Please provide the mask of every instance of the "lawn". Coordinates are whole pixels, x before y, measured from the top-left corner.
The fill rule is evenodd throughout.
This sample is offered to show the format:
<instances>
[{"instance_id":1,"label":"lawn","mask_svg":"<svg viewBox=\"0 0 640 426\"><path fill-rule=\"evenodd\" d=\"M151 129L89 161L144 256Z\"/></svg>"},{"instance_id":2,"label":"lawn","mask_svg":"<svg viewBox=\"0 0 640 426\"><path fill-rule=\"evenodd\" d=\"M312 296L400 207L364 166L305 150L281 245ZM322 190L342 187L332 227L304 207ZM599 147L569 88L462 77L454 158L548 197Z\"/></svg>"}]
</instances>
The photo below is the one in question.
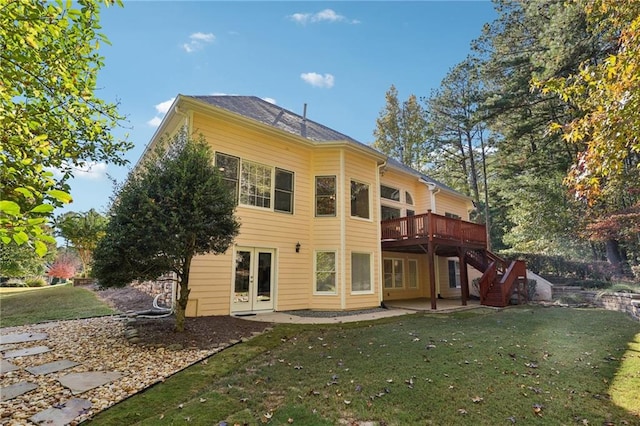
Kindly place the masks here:
<instances>
[{"instance_id":1,"label":"lawn","mask_svg":"<svg viewBox=\"0 0 640 426\"><path fill-rule=\"evenodd\" d=\"M409 425L582 424L640 425L640 324L622 313L591 309L545 308L528 306L508 309L499 312L483 309L446 315L412 315L374 322L326 326L305 326L279 325L274 330L246 343L234 346L99 414L94 420L95 425L138 424L142 425L183 424L201 425L268 424L335 425L370 421L378 425Z\"/></svg>"},{"instance_id":2,"label":"lawn","mask_svg":"<svg viewBox=\"0 0 640 426\"><path fill-rule=\"evenodd\" d=\"M111 308L101 301L89 290L69 285L61 285L48 287L28 288L0 288L0 327L5 327L39 323L47 321L85 318L106 315L116 313Z\"/></svg>"}]
</instances>

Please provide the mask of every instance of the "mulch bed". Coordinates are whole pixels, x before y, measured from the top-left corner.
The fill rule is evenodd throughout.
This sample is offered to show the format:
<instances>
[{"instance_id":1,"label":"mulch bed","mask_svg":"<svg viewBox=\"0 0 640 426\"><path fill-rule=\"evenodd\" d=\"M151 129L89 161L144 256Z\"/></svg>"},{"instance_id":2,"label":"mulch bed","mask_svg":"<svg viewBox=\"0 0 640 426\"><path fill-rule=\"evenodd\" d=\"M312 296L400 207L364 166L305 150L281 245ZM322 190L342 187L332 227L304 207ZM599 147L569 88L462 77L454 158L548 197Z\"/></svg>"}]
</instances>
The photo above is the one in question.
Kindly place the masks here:
<instances>
[{"instance_id":1,"label":"mulch bed","mask_svg":"<svg viewBox=\"0 0 640 426\"><path fill-rule=\"evenodd\" d=\"M174 316L162 318L137 318L133 326L137 329L141 345L206 349L211 349L234 340L250 337L255 332L261 332L273 325L270 323L251 321L229 316L210 316L185 318L185 332L176 332ZM87 286L86 288L94 292L102 300L122 313L146 311L152 308L153 299L150 295L128 286L123 288L99 289L93 286Z\"/></svg>"}]
</instances>

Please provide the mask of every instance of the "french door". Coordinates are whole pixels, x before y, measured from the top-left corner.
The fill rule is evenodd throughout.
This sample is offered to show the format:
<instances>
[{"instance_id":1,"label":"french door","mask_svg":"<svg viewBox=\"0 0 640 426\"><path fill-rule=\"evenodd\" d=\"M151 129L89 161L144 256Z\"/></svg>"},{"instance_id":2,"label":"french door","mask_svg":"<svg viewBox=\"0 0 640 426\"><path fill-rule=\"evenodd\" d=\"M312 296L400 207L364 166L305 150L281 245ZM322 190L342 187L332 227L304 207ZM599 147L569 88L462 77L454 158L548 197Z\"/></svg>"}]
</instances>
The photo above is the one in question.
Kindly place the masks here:
<instances>
[{"instance_id":1,"label":"french door","mask_svg":"<svg viewBox=\"0 0 640 426\"><path fill-rule=\"evenodd\" d=\"M231 309L233 313L258 311L263 310L273 310L274 306L273 296L274 284L275 249L269 249L240 247L236 249L236 256L232 305Z\"/></svg>"}]
</instances>

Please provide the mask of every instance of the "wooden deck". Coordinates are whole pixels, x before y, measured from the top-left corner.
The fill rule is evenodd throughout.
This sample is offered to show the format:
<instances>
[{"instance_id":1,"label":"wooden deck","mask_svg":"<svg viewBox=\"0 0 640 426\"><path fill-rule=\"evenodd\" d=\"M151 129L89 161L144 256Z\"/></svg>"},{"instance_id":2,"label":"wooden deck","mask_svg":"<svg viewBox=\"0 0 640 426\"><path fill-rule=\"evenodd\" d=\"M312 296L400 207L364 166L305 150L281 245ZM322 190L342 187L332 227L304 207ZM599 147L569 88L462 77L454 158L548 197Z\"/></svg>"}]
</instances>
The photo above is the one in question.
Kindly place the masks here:
<instances>
[{"instance_id":1,"label":"wooden deck","mask_svg":"<svg viewBox=\"0 0 640 426\"><path fill-rule=\"evenodd\" d=\"M455 252L458 248L483 249L487 247L487 239L485 225L465 221L436 214L430 211L424 214L385 220L381 222L381 242L383 250L388 251L421 252L424 245L431 243L437 247L438 255L447 255L451 252Z\"/></svg>"}]
</instances>

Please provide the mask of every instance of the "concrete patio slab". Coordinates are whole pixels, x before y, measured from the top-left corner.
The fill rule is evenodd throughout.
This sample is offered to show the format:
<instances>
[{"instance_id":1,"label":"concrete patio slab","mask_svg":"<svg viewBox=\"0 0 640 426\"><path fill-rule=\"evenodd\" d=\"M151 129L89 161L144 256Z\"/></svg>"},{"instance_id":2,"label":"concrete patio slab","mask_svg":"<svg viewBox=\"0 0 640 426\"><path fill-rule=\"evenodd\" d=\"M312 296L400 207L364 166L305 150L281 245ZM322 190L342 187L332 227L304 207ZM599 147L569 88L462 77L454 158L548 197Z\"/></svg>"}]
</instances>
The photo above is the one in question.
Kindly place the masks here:
<instances>
[{"instance_id":1,"label":"concrete patio slab","mask_svg":"<svg viewBox=\"0 0 640 426\"><path fill-rule=\"evenodd\" d=\"M2 374L17 370L19 369L18 367L14 365L10 362L4 359L0 359L0 374Z\"/></svg>"},{"instance_id":2,"label":"concrete patio slab","mask_svg":"<svg viewBox=\"0 0 640 426\"><path fill-rule=\"evenodd\" d=\"M32 374L37 375L44 375L64 370L81 364L68 360L60 360L32 367L25 368L26 370Z\"/></svg>"},{"instance_id":3,"label":"concrete patio slab","mask_svg":"<svg viewBox=\"0 0 640 426\"><path fill-rule=\"evenodd\" d=\"M79 394L94 388L108 383L123 377L123 374L118 372L87 372L85 373L71 373L61 377L59 379L60 384L70 389L74 395Z\"/></svg>"},{"instance_id":4,"label":"concrete patio slab","mask_svg":"<svg viewBox=\"0 0 640 426\"><path fill-rule=\"evenodd\" d=\"M46 346L36 346L34 347L26 348L22 349L12 350L5 351L3 354L4 358L14 358L24 356L29 356L36 355L48 352L52 349Z\"/></svg>"},{"instance_id":5,"label":"concrete patio slab","mask_svg":"<svg viewBox=\"0 0 640 426\"><path fill-rule=\"evenodd\" d=\"M49 426L66 426L79 416L87 412L91 408L92 404L89 400L78 398L74 398L67 401L40 412L29 418L30 421L36 424L43 424Z\"/></svg>"},{"instance_id":6,"label":"concrete patio slab","mask_svg":"<svg viewBox=\"0 0 640 426\"><path fill-rule=\"evenodd\" d=\"M0 387L0 401L7 401L12 399L16 397L31 391L38 387L36 384L27 382L20 382L15 384L7 386Z\"/></svg>"},{"instance_id":7,"label":"concrete patio slab","mask_svg":"<svg viewBox=\"0 0 640 426\"><path fill-rule=\"evenodd\" d=\"M0 344L5 344L22 343L31 341L44 340L48 338L48 333L14 333L12 334L0 335Z\"/></svg>"}]
</instances>

